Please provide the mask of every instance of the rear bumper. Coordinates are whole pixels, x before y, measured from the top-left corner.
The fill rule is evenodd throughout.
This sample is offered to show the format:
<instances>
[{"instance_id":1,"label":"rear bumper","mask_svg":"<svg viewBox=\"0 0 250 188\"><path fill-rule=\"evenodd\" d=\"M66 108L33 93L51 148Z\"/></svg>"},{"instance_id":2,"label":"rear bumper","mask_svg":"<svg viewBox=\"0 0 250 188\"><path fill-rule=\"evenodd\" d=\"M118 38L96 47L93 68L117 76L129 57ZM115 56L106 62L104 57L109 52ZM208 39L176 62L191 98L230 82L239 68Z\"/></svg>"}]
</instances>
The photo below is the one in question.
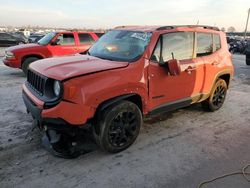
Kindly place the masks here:
<instances>
[{"instance_id":1,"label":"rear bumper","mask_svg":"<svg viewBox=\"0 0 250 188\"><path fill-rule=\"evenodd\" d=\"M21 68L20 61L17 59L6 59L4 56L3 61L3 62L6 66L14 68Z\"/></svg>"}]
</instances>

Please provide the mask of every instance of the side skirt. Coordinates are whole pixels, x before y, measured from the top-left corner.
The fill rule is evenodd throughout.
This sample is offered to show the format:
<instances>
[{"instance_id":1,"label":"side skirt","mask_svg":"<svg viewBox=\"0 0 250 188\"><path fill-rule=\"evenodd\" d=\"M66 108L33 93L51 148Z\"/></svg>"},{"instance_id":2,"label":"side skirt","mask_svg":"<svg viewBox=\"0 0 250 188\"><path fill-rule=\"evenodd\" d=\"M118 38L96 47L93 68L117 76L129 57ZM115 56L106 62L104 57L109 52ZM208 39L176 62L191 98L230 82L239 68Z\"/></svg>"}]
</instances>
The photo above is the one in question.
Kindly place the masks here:
<instances>
[{"instance_id":1,"label":"side skirt","mask_svg":"<svg viewBox=\"0 0 250 188\"><path fill-rule=\"evenodd\" d=\"M152 116L163 113L176 110L181 108L189 106L194 103L204 100L203 98L206 98L206 95L202 94L200 94L190 97L175 101L160 105L153 109L147 114L150 116Z\"/></svg>"}]
</instances>

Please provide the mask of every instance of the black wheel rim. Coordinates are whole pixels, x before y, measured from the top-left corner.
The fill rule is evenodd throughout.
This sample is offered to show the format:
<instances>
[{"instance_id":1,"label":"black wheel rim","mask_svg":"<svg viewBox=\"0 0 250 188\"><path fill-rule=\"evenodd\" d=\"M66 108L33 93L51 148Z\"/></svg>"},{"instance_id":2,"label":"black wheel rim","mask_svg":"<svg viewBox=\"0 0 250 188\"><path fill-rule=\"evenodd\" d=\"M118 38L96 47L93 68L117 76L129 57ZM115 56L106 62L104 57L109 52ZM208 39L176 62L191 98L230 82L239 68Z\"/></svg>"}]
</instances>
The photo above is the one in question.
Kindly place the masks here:
<instances>
[{"instance_id":1,"label":"black wheel rim","mask_svg":"<svg viewBox=\"0 0 250 188\"><path fill-rule=\"evenodd\" d=\"M214 92L213 99L212 97L212 102L215 107L221 107L225 99L226 93L226 88L224 86L220 85L221 86L218 86Z\"/></svg>"},{"instance_id":2,"label":"black wheel rim","mask_svg":"<svg viewBox=\"0 0 250 188\"><path fill-rule=\"evenodd\" d=\"M134 112L128 111L123 111L125 112L120 112L111 122L108 135L109 137L109 141L113 147L121 147L126 146L132 142L136 136L138 121L138 120Z\"/></svg>"}]
</instances>

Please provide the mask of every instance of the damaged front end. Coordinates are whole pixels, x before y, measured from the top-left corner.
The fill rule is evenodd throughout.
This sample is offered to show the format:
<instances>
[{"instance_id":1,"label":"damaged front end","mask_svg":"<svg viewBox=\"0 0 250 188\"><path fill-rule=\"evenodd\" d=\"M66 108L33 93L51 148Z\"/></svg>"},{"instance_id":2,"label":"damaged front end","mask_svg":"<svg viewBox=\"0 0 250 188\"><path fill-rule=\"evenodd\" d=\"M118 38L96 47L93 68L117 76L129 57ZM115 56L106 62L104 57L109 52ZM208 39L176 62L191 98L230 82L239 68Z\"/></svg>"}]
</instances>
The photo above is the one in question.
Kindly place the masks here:
<instances>
[{"instance_id":1,"label":"damaged front end","mask_svg":"<svg viewBox=\"0 0 250 188\"><path fill-rule=\"evenodd\" d=\"M42 134L42 143L45 148L51 153L56 156L64 158L75 158L83 154L88 153L96 149L97 147L94 141L93 142L91 127L86 125L81 128L78 126L69 125L68 123L63 120L59 118L54 118L52 119L48 118L43 120L41 116L42 110L32 102L23 91L23 100L27 108L27 112L31 114L34 120L33 123L36 127L38 127Z\"/></svg>"}]
</instances>

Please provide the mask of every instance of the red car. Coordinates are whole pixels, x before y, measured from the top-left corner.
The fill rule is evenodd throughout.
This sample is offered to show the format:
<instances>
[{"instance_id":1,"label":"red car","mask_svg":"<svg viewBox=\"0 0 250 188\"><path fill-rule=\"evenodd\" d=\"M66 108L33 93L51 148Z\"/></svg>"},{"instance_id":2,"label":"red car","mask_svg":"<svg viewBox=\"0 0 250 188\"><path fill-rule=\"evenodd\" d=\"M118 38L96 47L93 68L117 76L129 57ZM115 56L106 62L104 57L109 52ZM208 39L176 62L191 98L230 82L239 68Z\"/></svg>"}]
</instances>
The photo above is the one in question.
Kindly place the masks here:
<instances>
[{"instance_id":1,"label":"red car","mask_svg":"<svg viewBox=\"0 0 250 188\"><path fill-rule=\"evenodd\" d=\"M87 51L92 45L95 41L99 39L99 35L93 32L70 32L64 31L66 32L53 32L49 33L39 40L37 44L30 44L20 45L12 47L6 49L5 56L3 60L4 64L10 67L22 69L25 74L27 74L27 69L29 64L37 60L52 57L62 56L66 55L70 55Z\"/></svg>"},{"instance_id":2,"label":"red car","mask_svg":"<svg viewBox=\"0 0 250 188\"><path fill-rule=\"evenodd\" d=\"M88 50L87 55L83 55L48 59L35 62L29 67L27 81L23 86L23 99L27 109L32 115L40 129L45 131L54 152L62 156L75 156L80 143L75 141L75 135L87 125L93 128L93 134L97 144L104 150L110 152L119 152L129 147L135 140L139 133L140 128L143 122L143 116L151 116L197 103L201 103L206 110L215 111L221 108L225 100L228 88L234 72L231 56L228 50L225 33L213 26L189 26L139 27L122 27L109 31Z\"/></svg>"}]
</instances>

